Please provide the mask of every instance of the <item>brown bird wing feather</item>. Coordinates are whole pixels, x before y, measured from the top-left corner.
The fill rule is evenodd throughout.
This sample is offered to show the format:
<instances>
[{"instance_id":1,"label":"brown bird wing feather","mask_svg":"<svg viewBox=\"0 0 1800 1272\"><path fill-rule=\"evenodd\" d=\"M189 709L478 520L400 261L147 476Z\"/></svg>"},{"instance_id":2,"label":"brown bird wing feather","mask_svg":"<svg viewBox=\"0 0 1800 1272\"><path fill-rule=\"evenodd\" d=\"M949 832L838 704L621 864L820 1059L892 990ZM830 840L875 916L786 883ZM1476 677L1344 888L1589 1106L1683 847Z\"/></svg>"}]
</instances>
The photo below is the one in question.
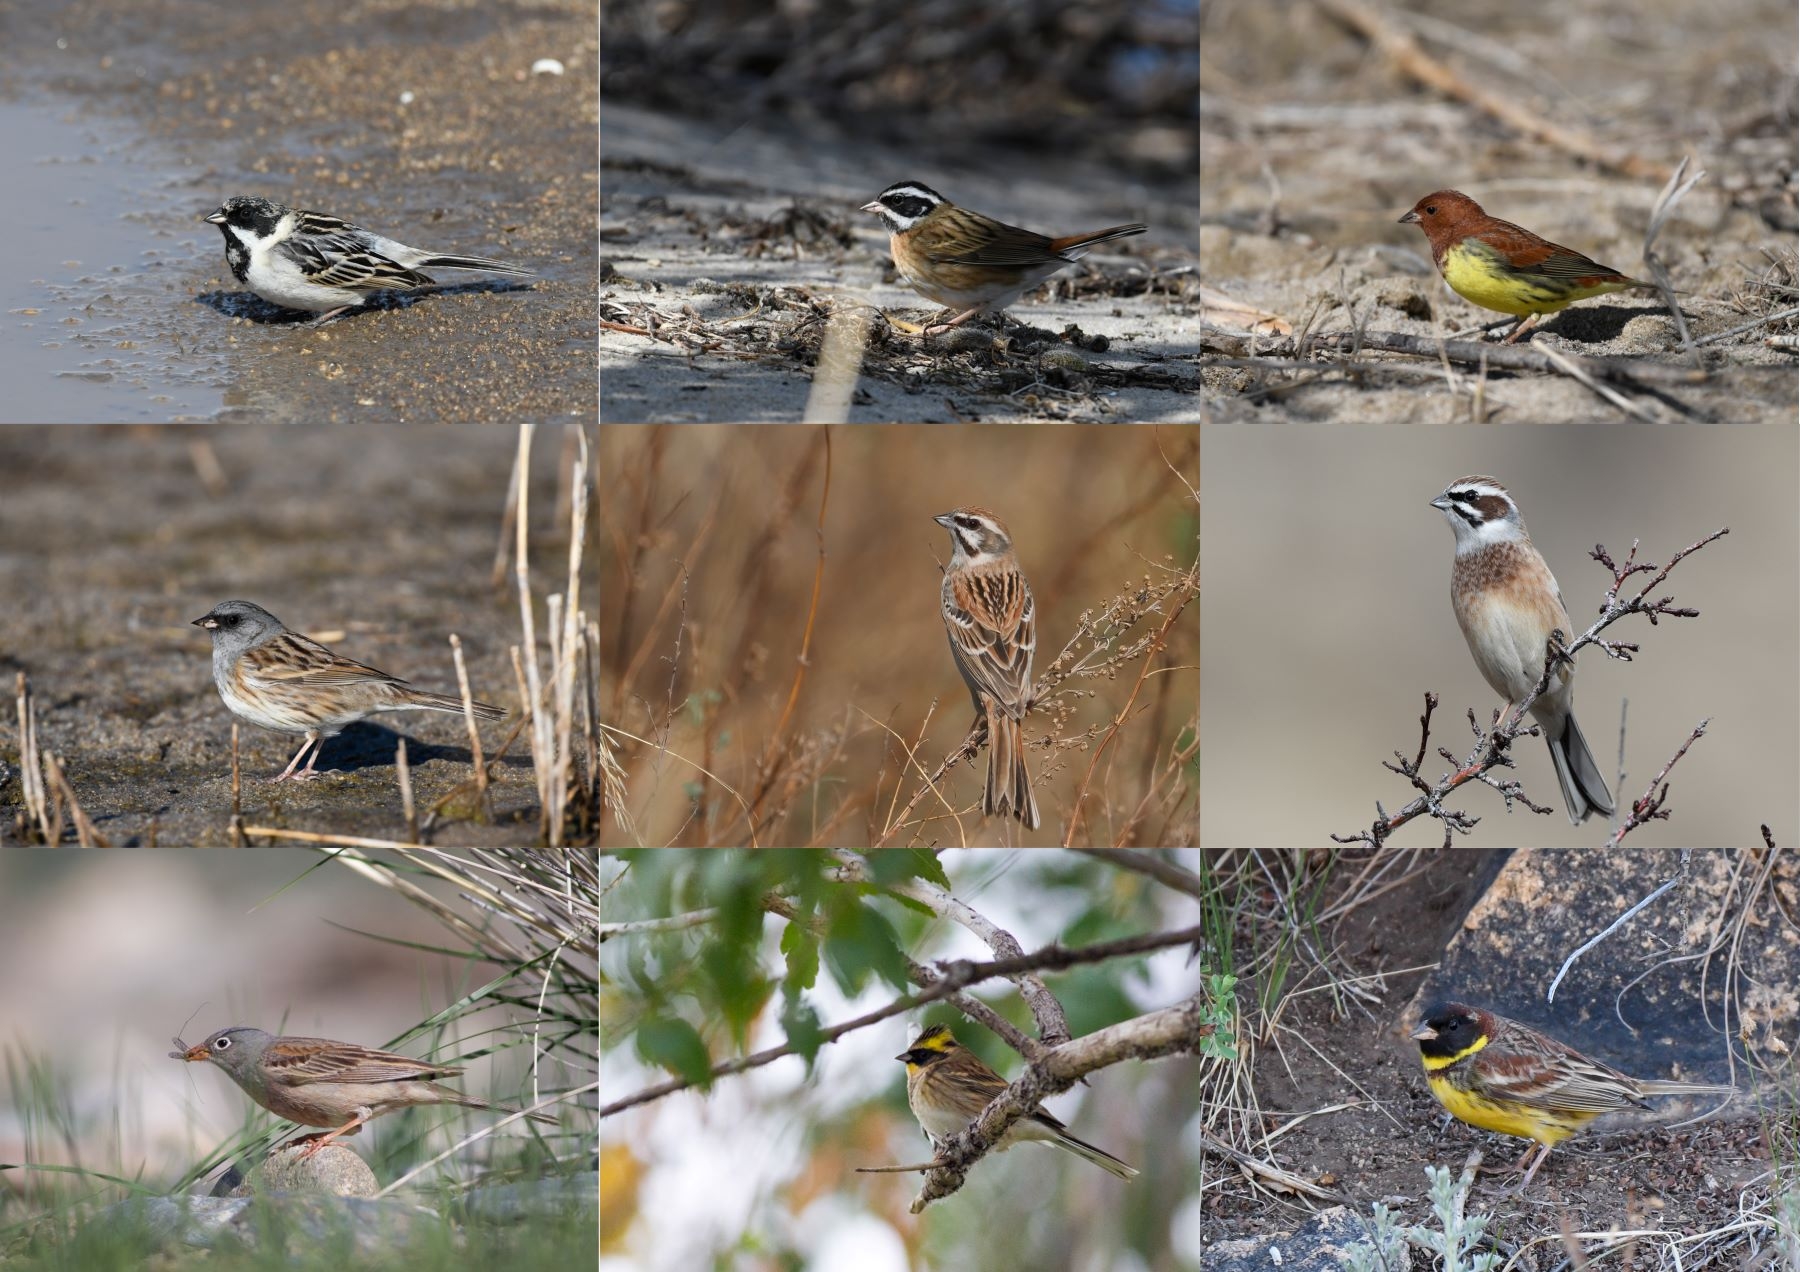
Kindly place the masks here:
<instances>
[{"instance_id":1,"label":"brown bird wing feather","mask_svg":"<svg viewBox=\"0 0 1800 1272\"><path fill-rule=\"evenodd\" d=\"M1496 1026L1486 1047L1472 1056L1472 1069L1481 1082L1484 1094L1536 1108L1603 1114L1633 1106L1646 1107L1636 1080L1604 1064L1589 1059L1567 1045L1520 1024L1495 1017Z\"/></svg>"},{"instance_id":2,"label":"brown bird wing feather","mask_svg":"<svg viewBox=\"0 0 1800 1272\"><path fill-rule=\"evenodd\" d=\"M951 602L947 609L953 654L965 681L1006 709L1015 719L1022 715L1031 659L1035 643L1035 606L1028 586L1019 570L1009 569L997 572L971 571L951 578Z\"/></svg>"},{"instance_id":3,"label":"brown bird wing feather","mask_svg":"<svg viewBox=\"0 0 1800 1272\"><path fill-rule=\"evenodd\" d=\"M271 1080L288 1085L302 1085L322 1081L375 1083L456 1076L462 1072L461 1068L437 1066L414 1058L325 1039L290 1037L272 1042L264 1052L263 1063Z\"/></svg>"},{"instance_id":4,"label":"brown bird wing feather","mask_svg":"<svg viewBox=\"0 0 1800 1272\"><path fill-rule=\"evenodd\" d=\"M990 220L980 223L951 218L933 227L934 234L925 250L928 258L937 263L985 266L1025 266L1042 264L1058 258L1049 237L1021 228Z\"/></svg>"}]
</instances>

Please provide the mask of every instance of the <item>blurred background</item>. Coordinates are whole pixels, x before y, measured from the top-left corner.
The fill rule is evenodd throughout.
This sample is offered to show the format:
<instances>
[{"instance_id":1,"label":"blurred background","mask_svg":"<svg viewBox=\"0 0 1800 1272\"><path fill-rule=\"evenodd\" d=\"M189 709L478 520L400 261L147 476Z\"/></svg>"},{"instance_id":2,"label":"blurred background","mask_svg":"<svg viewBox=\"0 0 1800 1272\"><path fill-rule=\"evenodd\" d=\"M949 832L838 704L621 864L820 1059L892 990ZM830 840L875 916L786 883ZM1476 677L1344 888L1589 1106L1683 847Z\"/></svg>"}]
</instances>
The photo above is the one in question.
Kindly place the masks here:
<instances>
[{"instance_id":1,"label":"blurred background","mask_svg":"<svg viewBox=\"0 0 1800 1272\"><path fill-rule=\"evenodd\" d=\"M919 1174L855 1174L856 1168L924 1163L931 1150L905 1102L905 1067L895 1059L927 1024L943 1024L1006 1079L1019 1076L1021 1057L989 1031L944 1003L884 1019L819 1047L810 1064L795 1055L619 1111L602 1122L601 1272L680 1272L709 1267L875 1272L1055 1269L1073 1272L1192 1272L1199 1267L1198 1056L1120 1061L1045 1103L1072 1131L1141 1171L1124 1182L1063 1151L1028 1143L981 1159L959 1192L911 1216ZM602 1108L672 1077L665 1038L689 1038L700 1067L796 1041L809 1026L830 1027L890 1005L902 990L868 970L896 947L914 961L992 958L991 948L967 929L863 886L831 883L833 860L806 853L604 853L601 864L608 922L662 919L717 905L721 917L667 931L622 933L603 947ZM1060 853L946 850L936 857L955 897L1035 951L1055 941L1069 947L1190 927L1200 921L1198 901L1099 858ZM1182 1002L1199 991L1199 969L1189 948L1177 947L1044 974L1076 1038ZM1037 1031L1015 985L994 979L969 992L1031 1036ZM815 946L794 939L799 926L759 908L767 892L794 899L830 933ZM1198 873L1198 853L1191 849L1156 856ZM893 870L898 859L922 854L874 853L869 866ZM812 977L795 973L810 948Z\"/></svg>"},{"instance_id":2,"label":"blurred background","mask_svg":"<svg viewBox=\"0 0 1800 1272\"><path fill-rule=\"evenodd\" d=\"M604 103L711 122L727 130L789 130L795 141L819 131L854 141L869 155L907 156L901 170L866 174L867 197L900 179L933 180L959 170L979 172L1003 185L1017 178L1091 171L1124 188L1156 192L1192 209L1197 181L1195 142L1199 0L1140 0L1101 7L1072 0L931 0L902 6L864 0L835 4L757 0L702 4L678 0L615 0L601 11L601 92ZM602 112L603 169L609 123Z\"/></svg>"},{"instance_id":3,"label":"blurred background","mask_svg":"<svg viewBox=\"0 0 1800 1272\"><path fill-rule=\"evenodd\" d=\"M1424 772L1431 781L1448 769L1435 747L1463 756L1473 743L1465 713L1472 706L1483 724L1500 704L1477 671L1449 605L1454 534L1430 501L1460 475L1491 474L1508 487L1557 580L1572 621L1583 631L1594 619L1612 574L1586 554L1599 542L1620 562L1637 539L1640 559L1665 563L1673 552L1726 525L1731 534L1687 558L1654 594L1700 610L1700 618L1619 621L1604 636L1642 645L1633 662L1614 662L1592 647L1578 656L1576 715L1621 809L1640 794L1702 718L1713 723L1670 775L1672 819L1633 831L1631 847L1751 845L1766 822L1780 843L1795 838L1800 702L1800 535L1793 496L1797 435L1787 426L1624 430L1614 426L1447 428L1428 426L1205 426L1203 453L1202 845L1319 846L1372 823L1377 799L1392 814L1416 793L1404 779L1380 767L1396 750L1415 755L1425 691L1441 695ZM1513 748L1524 790L1553 814L1506 813L1497 791L1466 786L1451 804L1483 818L1458 847L1599 845L1608 833L1596 820L1570 827L1543 739L1522 737ZM1424 819L1398 831L1398 843L1423 846L1442 841L1442 824ZM1623 788L1616 780L1622 706L1627 703Z\"/></svg>"},{"instance_id":4,"label":"blurred background","mask_svg":"<svg viewBox=\"0 0 1800 1272\"><path fill-rule=\"evenodd\" d=\"M919 744L919 762L932 768L963 740L973 715L941 625L939 566L951 558L949 535L931 519L962 505L987 506L1008 525L1038 612L1036 679L1073 635L1084 611L1187 572L1196 559L1198 426L969 426L948 430L917 426L862 426L830 431L830 493L819 529L828 434L813 426L604 427L599 458L608 483L598 577L609 601L601 632L601 708L626 773L621 804L635 821L635 837L613 820L602 831L607 844L748 844L744 808L755 800L761 844L865 844L921 783L900 744ZM1086 836L1194 843L1192 756L1171 766L1171 756L1193 739L1198 623L1191 605L1177 620L1125 727L1095 769ZM1094 754L1079 742L1027 752L1043 823L1036 832L965 811L978 802L986 752L945 779L971 842L1057 843L1073 796ZM1066 742L1124 707L1142 663L1128 662L1112 676L1072 683L1091 693L1066 721L1035 713L1025 722L1028 739L1050 730ZM803 682L788 713L822 546L825 556ZM920 803L930 838L956 843L959 830L941 807ZM1163 611L1139 619L1134 637L1159 629Z\"/></svg>"},{"instance_id":5,"label":"blurred background","mask_svg":"<svg viewBox=\"0 0 1800 1272\"><path fill-rule=\"evenodd\" d=\"M0 982L0 1018L7 1022L0 1108L0 1162L76 1165L164 1186L256 1118L260 1126L288 1126L254 1106L223 1071L168 1058L173 1034L193 1044L223 1026L238 1024L388 1048L417 1023L487 983L501 969L453 948L443 925L405 898L305 849L171 850L125 854L0 852L0 962L12 972ZM529 1037L530 1012L493 1005L392 1049L447 1062L473 1054L459 1088L511 1104L532 1092ZM433 1137L480 1124L438 1109L378 1119L347 1142L388 1181L398 1160L423 1160L425 1127ZM0 1195L0 1222L14 1223L69 1187L67 1178L17 1169ZM592 1072L559 1048L543 1056L535 1080L542 1096L592 1082ZM466 917L474 914L449 883L413 874L413 883ZM496 1149L498 1140L450 1159L441 1169L457 1174Z\"/></svg>"}]
</instances>

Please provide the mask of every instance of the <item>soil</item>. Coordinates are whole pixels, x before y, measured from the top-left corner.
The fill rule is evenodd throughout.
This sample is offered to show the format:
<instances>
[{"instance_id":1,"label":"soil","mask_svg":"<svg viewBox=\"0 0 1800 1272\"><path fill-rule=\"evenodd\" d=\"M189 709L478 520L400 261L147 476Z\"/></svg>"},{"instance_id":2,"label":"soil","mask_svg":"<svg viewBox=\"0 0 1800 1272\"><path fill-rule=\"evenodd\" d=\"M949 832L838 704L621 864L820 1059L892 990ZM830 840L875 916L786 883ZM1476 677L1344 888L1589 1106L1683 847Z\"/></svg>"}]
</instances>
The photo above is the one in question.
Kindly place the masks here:
<instances>
[{"instance_id":1,"label":"soil","mask_svg":"<svg viewBox=\"0 0 1800 1272\"><path fill-rule=\"evenodd\" d=\"M1325 992L1296 995L1283 1013L1279 1046L1258 1042L1254 1082L1266 1129L1325 1106L1351 1101L1351 1107L1306 1119L1277 1142L1276 1164L1341 1195L1351 1212L1366 1217L1382 1201L1405 1222L1430 1223L1425 1165L1459 1171L1472 1150L1480 1150L1484 1164L1468 1212L1492 1214L1495 1234L1513 1249L1544 1237L1539 1259L1514 1265L1547 1269L1567 1255L1559 1236L1564 1224L1585 1232L1640 1228L1692 1232L1718 1228L1738 1213L1740 1191L1772 1168L1767 1128L1752 1110L1695 1124L1608 1130L1604 1120L1553 1151L1524 1196L1515 1192L1518 1176L1485 1171L1510 1167L1529 1144L1477 1130L1448 1117L1426 1089L1402 1008L1419 988L1505 853L1461 851L1431 854L1416 879L1357 908L1329 938L1356 974L1380 977L1381 1005L1344 1016ZM1208 1160L1202 1182L1202 1241L1289 1232L1322 1205L1254 1189L1228 1165ZM1628 1257L1607 1266L1629 1268L1654 1266Z\"/></svg>"}]
</instances>

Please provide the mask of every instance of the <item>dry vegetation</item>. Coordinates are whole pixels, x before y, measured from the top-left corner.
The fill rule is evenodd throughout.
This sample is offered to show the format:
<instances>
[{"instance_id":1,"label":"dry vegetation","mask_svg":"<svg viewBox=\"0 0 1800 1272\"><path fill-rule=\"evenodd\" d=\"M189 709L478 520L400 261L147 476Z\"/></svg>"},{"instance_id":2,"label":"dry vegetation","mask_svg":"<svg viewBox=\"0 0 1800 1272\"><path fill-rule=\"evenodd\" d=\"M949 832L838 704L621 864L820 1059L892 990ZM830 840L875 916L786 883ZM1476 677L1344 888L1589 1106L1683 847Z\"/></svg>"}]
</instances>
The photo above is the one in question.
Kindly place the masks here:
<instances>
[{"instance_id":1,"label":"dry vegetation","mask_svg":"<svg viewBox=\"0 0 1800 1272\"><path fill-rule=\"evenodd\" d=\"M608 601L601 650L609 770L607 844L842 846L1013 842L1175 846L1197 842L1198 429L1139 426L1013 428L614 427L603 430L601 463L608 475L601 574ZM970 503L992 508L1008 523L1038 606L1034 707L1026 721L1027 755L1044 824L1035 832L980 817L980 742L968 735L969 701L953 666L938 614L939 569L950 548L933 515Z\"/></svg>"}]
</instances>

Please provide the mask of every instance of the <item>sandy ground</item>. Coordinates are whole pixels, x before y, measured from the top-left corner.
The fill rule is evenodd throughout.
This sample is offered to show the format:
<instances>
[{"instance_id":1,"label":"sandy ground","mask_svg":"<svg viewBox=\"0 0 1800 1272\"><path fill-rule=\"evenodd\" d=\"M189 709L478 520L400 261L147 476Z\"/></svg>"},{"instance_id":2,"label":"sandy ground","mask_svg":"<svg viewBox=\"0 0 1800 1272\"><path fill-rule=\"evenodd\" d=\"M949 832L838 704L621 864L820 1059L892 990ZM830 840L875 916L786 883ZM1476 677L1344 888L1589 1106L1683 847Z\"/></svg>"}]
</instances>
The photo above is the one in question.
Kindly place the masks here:
<instances>
[{"instance_id":1,"label":"sandy ground","mask_svg":"<svg viewBox=\"0 0 1800 1272\"><path fill-rule=\"evenodd\" d=\"M39 703L41 745L58 754L86 811L113 844L216 844L224 841L230 812L230 721L211 683L210 639L190 623L222 599L247 598L340 652L434 691L456 692L449 635L461 636L474 696L518 712L509 648L520 641L516 594L488 584L516 439L513 429L388 425L377 434L352 424L240 425L170 428L0 429L0 465L11 485L0 505L0 594L20 600L0 608L0 671L10 700L15 673L27 672ZM406 737L421 809L470 776L468 744L460 718L435 712L376 717L327 742L312 784L265 784L293 752L292 739L245 725L241 736L245 818L254 824L389 837L404 831L393 754ZM517 741L502 762L494 791L497 824L457 821L444 828L441 842L535 841L537 798L525 745ZM534 459L533 528L543 591L566 576L566 532L553 520L561 428L541 433ZM16 841L18 742L10 707L0 740L0 843ZM512 720L481 730L490 756L505 738Z\"/></svg>"},{"instance_id":2,"label":"sandy ground","mask_svg":"<svg viewBox=\"0 0 1800 1272\"><path fill-rule=\"evenodd\" d=\"M927 179L908 168L918 160L828 132L746 125L730 131L607 101L602 112L602 318L621 327L671 328L662 339L610 328L601 332L601 417L607 421L798 421L812 387L822 315L834 306L879 307L915 323L936 311L891 278L885 230L859 207L897 179ZM943 177L929 183L953 200L1031 228L1062 234L1140 219L1153 227L1145 235L1115 242L1084 259L1107 274L1110 285L1053 283L1049 302L1026 299L1007 312L1041 334L999 351L987 339L921 350L917 339L874 322L849 416L854 423L1043 420L1170 422L1197 420L1197 301L1193 300L1194 234L1191 192L1121 188L1108 172L1060 169L988 174L950 189ZM1108 339L1104 352L1059 339L1069 325ZM694 338L667 338L691 322Z\"/></svg>"},{"instance_id":3,"label":"sandy ground","mask_svg":"<svg viewBox=\"0 0 1800 1272\"><path fill-rule=\"evenodd\" d=\"M77 261L78 270L47 269L40 312L9 315L8 323L62 356L73 343L91 374L113 382L103 420L183 418L182 393L157 390L186 377L197 382L214 418L491 420L589 418L594 408L595 168L595 27L590 3L472 6L450 3L284 5L270 0L227 6L111 0L26 0L8 12L10 56L0 52L0 91L124 123L138 140L132 186L106 195L141 228L139 248L129 259ZM234 193L256 193L338 215L420 246L510 259L538 272L529 289L462 286L316 328L296 324L245 292L228 273L218 230L197 220ZM530 73L533 62L549 56L565 64L562 76ZM54 169L39 214L57 216ZM444 273L441 282L466 285L474 276Z\"/></svg>"}]
</instances>

